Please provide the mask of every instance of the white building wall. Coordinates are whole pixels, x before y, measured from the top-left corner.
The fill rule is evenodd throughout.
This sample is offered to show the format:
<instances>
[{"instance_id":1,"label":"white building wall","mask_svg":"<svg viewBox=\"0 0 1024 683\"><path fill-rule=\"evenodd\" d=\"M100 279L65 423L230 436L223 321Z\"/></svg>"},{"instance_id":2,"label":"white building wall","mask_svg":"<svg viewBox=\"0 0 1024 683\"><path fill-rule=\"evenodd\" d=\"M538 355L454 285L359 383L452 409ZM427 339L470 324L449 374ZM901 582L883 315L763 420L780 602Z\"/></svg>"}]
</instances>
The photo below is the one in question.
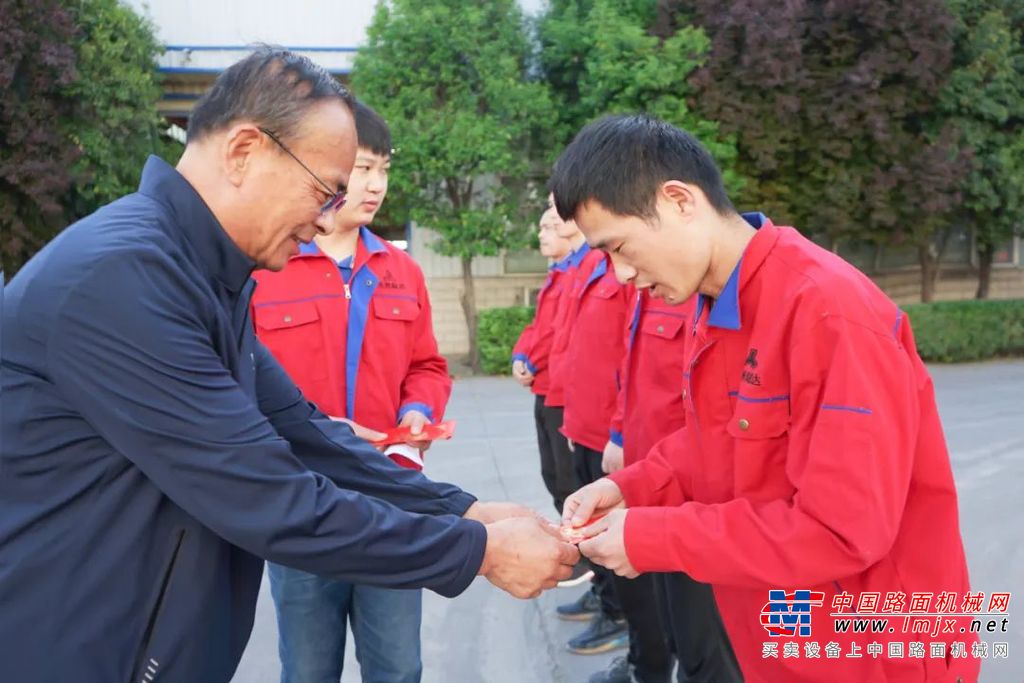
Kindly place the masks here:
<instances>
[{"instance_id":1,"label":"white building wall","mask_svg":"<svg viewBox=\"0 0 1024 683\"><path fill-rule=\"evenodd\" d=\"M436 232L413 223L409 252L420 265L426 278L449 278L462 277L461 262L459 258L440 255L429 247L429 243L439 238ZM504 275L503 258L499 256L493 257L478 257L473 260L472 267L473 276L485 277Z\"/></svg>"},{"instance_id":2,"label":"white building wall","mask_svg":"<svg viewBox=\"0 0 1024 683\"><path fill-rule=\"evenodd\" d=\"M127 4L141 14L150 18L156 27L158 37L168 48L160 66L167 71L217 72L244 56L245 46L255 43L267 43L283 46L305 55L338 74L350 71L355 49L365 44L366 31L378 2L370 0L126 0ZM520 4L526 13L535 13L541 8L543 0L521 0Z\"/></svg>"},{"instance_id":3,"label":"white building wall","mask_svg":"<svg viewBox=\"0 0 1024 683\"><path fill-rule=\"evenodd\" d=\"M166 52L160 59L161 70L170 73L216 73L245 56L248 46L258 42L283 46L305 55L335 73L349 73L356 49L365 42L365 33L376 6L374 2L314 0L283 2L278 0L127 0L128 4L152 20L157 30L157 36L166 46Z\"/></svg>"}]
</instances>

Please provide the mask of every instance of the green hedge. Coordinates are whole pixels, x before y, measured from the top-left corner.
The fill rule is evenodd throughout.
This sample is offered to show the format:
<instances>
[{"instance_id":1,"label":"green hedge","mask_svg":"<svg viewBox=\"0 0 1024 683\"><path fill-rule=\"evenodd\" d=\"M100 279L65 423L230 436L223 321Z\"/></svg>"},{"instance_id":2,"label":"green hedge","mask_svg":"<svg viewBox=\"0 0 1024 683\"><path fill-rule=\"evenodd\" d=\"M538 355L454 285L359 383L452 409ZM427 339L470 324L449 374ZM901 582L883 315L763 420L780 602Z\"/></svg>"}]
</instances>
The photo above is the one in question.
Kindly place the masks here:
<instances>
[{"instance_id":1,"label":"green hedge","mask_svg":"<svg viewBox=\"0 0 1024 683\"><path fill-rule=\"evenodd\" d=\"M532 321L534 313L533 307L517 306L513 307L488 309L481 311L478 323L478 338L482 368L485 373L504 375L511 374L511 360L512 350L523 328Z\"/></svg>"},{"instance_id":2,"label":"green hedge","mask_svg":"<svg viewBox=\"0 0 1024 683\"><path fill-rule=\"evenodd\" d=\"M961 362L1024 354L1024 300L972 300L911 305L904 308L912 323L919 354L925 361L940 362Z\"/></svg>"}]
</instances>

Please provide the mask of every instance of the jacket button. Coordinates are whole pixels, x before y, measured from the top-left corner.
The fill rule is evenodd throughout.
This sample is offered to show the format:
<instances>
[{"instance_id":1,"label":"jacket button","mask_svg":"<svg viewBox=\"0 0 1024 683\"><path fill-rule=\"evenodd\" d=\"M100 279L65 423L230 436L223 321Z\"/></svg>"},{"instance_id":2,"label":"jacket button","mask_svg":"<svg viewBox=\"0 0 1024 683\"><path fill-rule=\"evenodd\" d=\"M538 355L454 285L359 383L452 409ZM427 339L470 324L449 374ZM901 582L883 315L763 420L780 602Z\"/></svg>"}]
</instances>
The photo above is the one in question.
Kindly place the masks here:
<instances>
[{"instance_id":1,"label":"jacket button","mask_svg":"<svg viewBox=\"0 0 1024 683\"><path fill-rule=\"evenodd\" d=\"M660 325L657 327L657 331L659 334L664 333L664 326Z\"/></svg>"},{"instance_id":2,"label":"jacket button","mask_svg":"<svg viewBox=\"0 0 1024 683\"><path fill-rule=\"evenodd\" d=\"M372 286L373 284L372 280L368 279L365 282L366 286Z\"/></svg>"},{"instance_id":3,"label":"jacket button","mask_svg":"<svg viewBox=\"0 0 1024 683\"><path fill-rule=\"evenodd\" d=\"M741 418L738 422L739 429L745 431L749 429L750 424L747 419Z\"/></svg>"},{"instance_id":4,"label":"jacket button","mask_svg":"<svg viewBox=\"0 0 1024 683\"><path fill-rule=\"evenodd\" d=\"M288 315L285 315L283 319L283 321L287 323L292 321L292 316Z\"/></svg>"},{"instance_id":5,"label":"jacket button","mask_svg":"<svg viewBox=\"0 0 1024 683\"><path fill-rule=\"evenodd\" d=\"M400 309L398 308L394 308L393 307L392 312L394 315L398 315L400 313Z\"/></svg>"},{"instance_id":6,"label":"jacket button","mask_svg":"<svg viewBox=\"0 0 1024 683\"><path fill-rule=\"evenodd\" d=\"M326 272L328 273L325 273L325 277L329 278L331 277L331 273L330 272Z\"/></svg>"},{"instance_id":7,"label":"jacket button","mask_svg":"<svg viewBox=\"0 0 1024 683\"><path fill-rule=\"evenodd\" d=\"M684 388L682 391L682 398L685 399L687 395L687 390Z\"/></svg>"}]
</instances>

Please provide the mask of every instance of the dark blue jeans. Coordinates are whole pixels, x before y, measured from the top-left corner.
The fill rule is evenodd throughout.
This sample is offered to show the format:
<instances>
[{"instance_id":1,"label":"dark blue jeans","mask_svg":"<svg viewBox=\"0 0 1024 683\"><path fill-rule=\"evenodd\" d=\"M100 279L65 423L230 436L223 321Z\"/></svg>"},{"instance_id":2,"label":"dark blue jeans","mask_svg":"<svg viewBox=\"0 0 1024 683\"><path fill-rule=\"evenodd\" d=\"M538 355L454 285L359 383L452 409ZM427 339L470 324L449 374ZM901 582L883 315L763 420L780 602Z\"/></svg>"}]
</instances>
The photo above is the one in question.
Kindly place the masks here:
<instances>
[{"instance_id":1,"label":"dark blue jeans","mask_svg":"<svg viewBox=\"0 0 1024 683\"><path fill-rule=\"evenodd\" d=\"M420 630L422 607L422 591L387 589L358 585L317 576L299 570L268 563L268 571L277 614L279 634L279 654L282 665L281 683L339 683L343 668L347 622L351 623L362 680L366 683L419 683L421 677Z\"/></svg>"}]
</instances>

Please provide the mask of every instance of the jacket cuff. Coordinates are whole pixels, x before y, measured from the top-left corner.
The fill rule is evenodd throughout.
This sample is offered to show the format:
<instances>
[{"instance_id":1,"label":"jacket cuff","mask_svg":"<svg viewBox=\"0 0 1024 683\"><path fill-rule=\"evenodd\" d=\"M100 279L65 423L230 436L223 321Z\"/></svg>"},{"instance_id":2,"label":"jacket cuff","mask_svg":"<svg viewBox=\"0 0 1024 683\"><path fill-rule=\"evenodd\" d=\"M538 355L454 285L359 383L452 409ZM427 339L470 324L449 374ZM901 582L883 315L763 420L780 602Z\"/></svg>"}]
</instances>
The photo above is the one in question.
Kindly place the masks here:
<instances>
[{"instance_id":1,"label":"jacket cuff","mask_svg":"<svg viewBox=\"0 0 1024 683\"><path fill-rule=\"evenodd\" d=\"M398 422L401 422L407 412L414 410L422 413L427 417L429 422L433 423L434 421L432 410L427 404L418 402L405 403L399 410L398 415Z\"/></svg>"},{"instance_id":2,"label":"jacket cuff","mask_svg":"<svg viewBox=\"0 0 1024 683\"><path fill-rule=\"evenodd\" d=\"M673 550L668 545L667 525L670 521L667 514L670 508L649 507L629 508L626 518L624 533L624 542L626 554L633 568L641 573L654 572L674 572L683 570L672 561L674 555Z\"/></svg>"},{"instance_id":3,"label":"jacket cuff","mask_svg":"<svg viewBox=\"0 0 1024 683\"><path fill-rule=\"evenodd\" d=\"M623 447L624 441L623 434L620 432L615 430L611 430L609 439L612 443L621 448Z\"/></svg>"},{"instance_id":4,"label":"jacket cuff","mask_svg":"<svg viewBox=\"0 0 1024 683\"><path fill-rule=\"evenodd\" d=\"M516 361L522 361L531 374L537 375L537 367L533 364L525 353L515 353L512 357L513 364Z\"/></svg>"},{"instance_id":5,"label":"jacket cuff","mask_svg":"<svg viewBox=\"0 0 1024 683\"><path fill-rule=\"evenodd\" d=\"M462 517L472 504L477 502L477 498L471 494L461 490L444 497L442 504L444 510L444 514L451 514Z\"/></svg>"},{"instance_id":6,"label":"jacket cuff","mask_svg":"<svg viewBox=\"0 0 1024 683\"><path fill-rule=\"evenodd\" d=\"M478 575L483 562L487 543L487 532L484 525L473 520L456 520L456 524L467 527L467 545L471 545L466 554L466 560L456 575L448 585L437 589L437 593L445 597L451 598L463 593Z\"/></svg>"},{"instance_id":7,"label":"jacket cuff","mask_svg":"<svg viewBox=\"0 0 1024 683\"><path fill-rule=\"evenodd\" d=\"M649 504L643 493L648 484L642 467L637 467L640 462L607 475L621 490L627 508L638 507Z\"/></svg>"}]
</instances>

